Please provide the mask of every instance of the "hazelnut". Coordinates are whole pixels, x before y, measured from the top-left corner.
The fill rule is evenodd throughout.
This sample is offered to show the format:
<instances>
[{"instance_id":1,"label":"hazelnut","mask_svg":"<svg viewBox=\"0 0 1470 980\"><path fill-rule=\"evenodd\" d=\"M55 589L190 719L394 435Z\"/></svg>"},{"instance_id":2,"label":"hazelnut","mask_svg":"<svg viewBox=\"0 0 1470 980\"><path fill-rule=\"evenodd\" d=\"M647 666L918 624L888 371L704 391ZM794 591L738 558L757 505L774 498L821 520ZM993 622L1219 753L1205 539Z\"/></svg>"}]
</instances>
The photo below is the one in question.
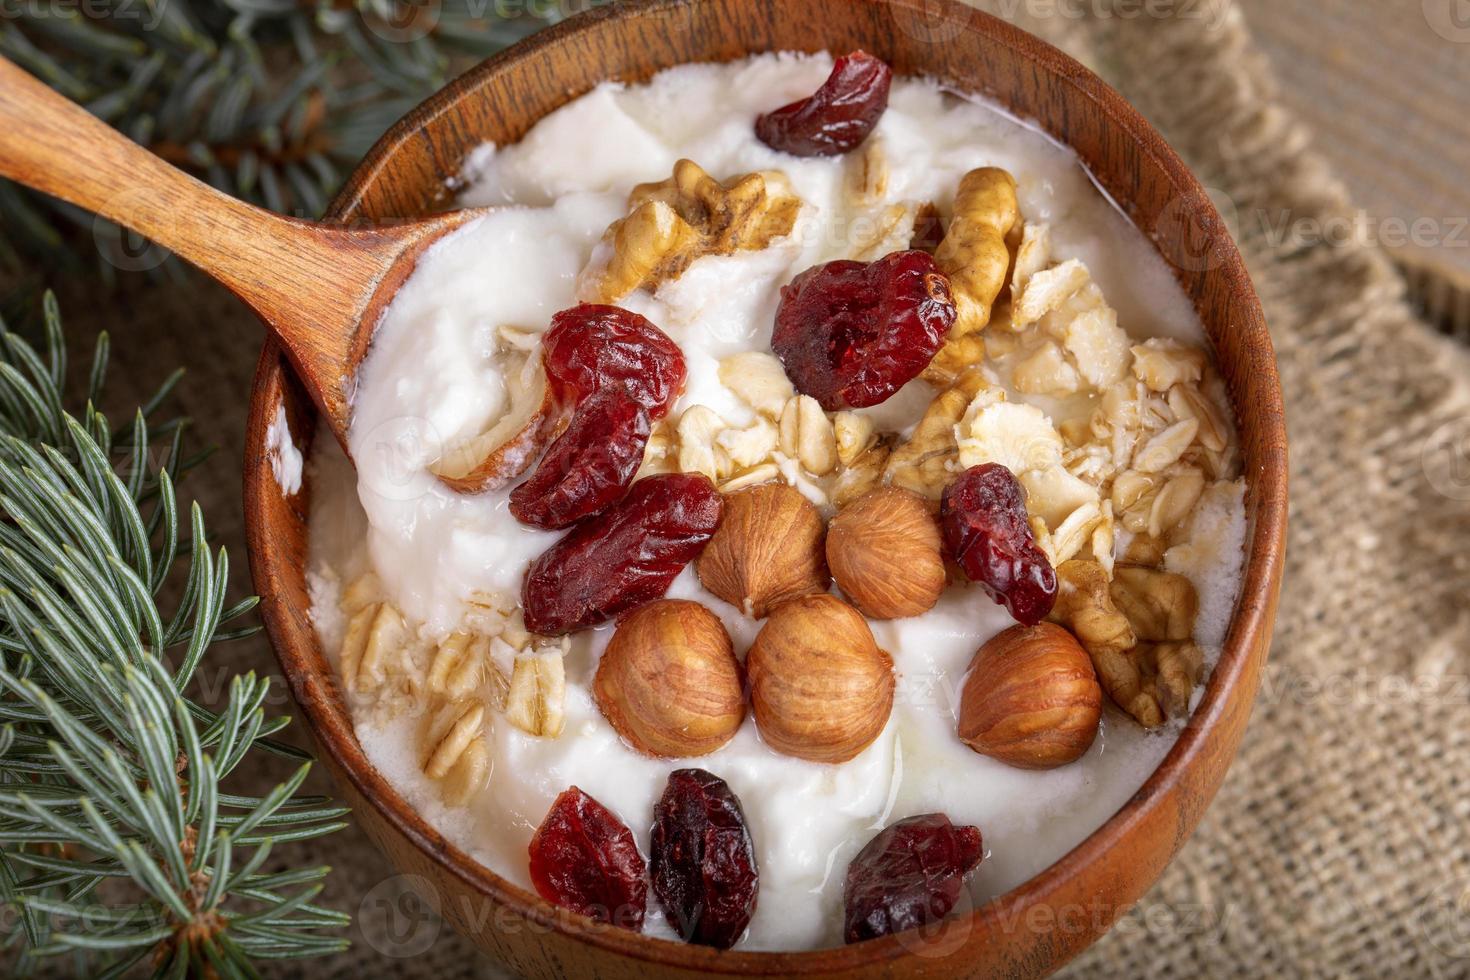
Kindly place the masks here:
<instances>
[{"instance_id":1,"label":"hazelnut","mask_svg":"<svg viewBox=\"0 0 1470 980\"><path fill-rule=\"evenodd\" d=\"M594 699L613 728L635 749L650 756L683 758L708 754L728 742L745 718L741 672L730 638L719 618L700 604L685 600L661 600L637 609L621 620L599 663L593 686Z\"/></svg>"},{"instance_id":2,"label":"hazelnut","mask_svg":"<svg viewBox=\"0 0 1470 980\"><path fill-rule=\"evenodd\" d=\"M1070 632L1054 624L1044 623L1034 626L1015 625L992 638L977 652L962 690L958 731L960 739L977 752L1022 769L1051 769L1076 761L1090 748L1096 736L1101 715L1102 695L1090 658Z\"/></svg>"},{"instance_id":3,"label":"hazelnut","mask_svg":"<svg viewBox=\"0 0 1470 980\"><path fill-rule=\"evenodd\" d=\"M877 488L845 507L830 523L826 544L827 561L836 582L848 599L866 616L876 619L891 619L917 616L933 607L945 587L947 576L941 549L941 536L925 500L910 490L890 486Z\"/></svg>"},{"instance_id":4,"label":"hazelnut","mask_svg":"<svg viewBox=\"0 0 1470 980\"><path fill-rule=\"evenodd\" d=\"M722 522L696 563L701 583L716 596L740 608L753 618L764 618L773 607L793 598L826 592L830 579L823 552L824 523L818 511L799 491L782 484L765 484L725 495Z\"/></svg>"},{"instance_id":5,"label":"hazelnut","mask_svg":"<svg viewBox=\"0 0 1470 980\"><path fill-rule=\"evenodd\" d=\"M886 724L892 709L895 683L891 657L879 648L865 620L857 610L829 594L794 599L775 608L748 653L747 666L753 713L763 739L778 752L817 762L840 763L853 758L874 741Z\"/></svg>"}]
</instances>

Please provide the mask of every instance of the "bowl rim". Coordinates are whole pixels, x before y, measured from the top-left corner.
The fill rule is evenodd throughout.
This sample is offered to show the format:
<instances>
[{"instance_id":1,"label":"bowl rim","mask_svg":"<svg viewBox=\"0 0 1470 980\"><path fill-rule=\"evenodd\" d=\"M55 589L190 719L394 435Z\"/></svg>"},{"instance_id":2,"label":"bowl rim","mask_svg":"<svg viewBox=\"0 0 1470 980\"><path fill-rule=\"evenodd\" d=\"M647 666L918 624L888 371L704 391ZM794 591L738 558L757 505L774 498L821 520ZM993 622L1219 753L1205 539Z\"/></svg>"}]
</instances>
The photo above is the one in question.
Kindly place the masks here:
<instances>
[{"instance_id":1,"label":"bowl rim","mask_svg":"<svg viewBox=\"0 0 1470 980\"><path fill-rule=\"evenodd\" d=\"M966 923L1013 913L1054 896L1079 869L1097 862L1157 808L1170 805L1169 792L1210 750L1208 735L1228 712L1253 703L1277 602L1284 563L1287 514L1287 476L1284 410L1274 353L1261 308L1239 252L1227 233L1210 239L1212 274L1224 278L1231 301L1233 329L1247 331L1249 371L1258 376L1262 397L1247 408L1266 435L1263 466L1248 476L1252 507L1243 580L1222 653L1182 734L1134 795L1105 822L1050 866L1011 890L973 909ZM724 974L765 975L853 970L882 965L915 952L903 933L853 945L801 951L717 951L602 925L557 908L507 880L443 838L375 769L328 696L302 694L316 689L310 662L295 648L289 614L273 596L262 595L262 615L278 661L320 750L388 824L425 856L485 899L511 906L534 925L566 934L593 948L650 964ZM1131 140L1172 183L1174 192L1214 229L1225 227L1201 185L1174 151L1127 101L1086 67L1048 43L993 16L951 0L865 0L929 17L938 9L1037 67L1048 83L1068 85ZM387 164L426 125L494 80L508 65L540 57L581 32L611 22L696 6L702 0L643 0L639 3L596 7L536 33L478 64L423 102L385 133L357 166L323 218L330 223L352 219ZM245 496L251 570L257 583L273 582L286 566L257 520L268 494L280 495L264 445L266 433L293 374L277 341L269 338L262 349L253 385L246 445ZM1199 813L1184 818L1165 864L1193 832ZM1112 909L1105 928L1125 911ZM1213 795L1213 787L1197 808L1202 811Z\"/></svg>"}]
</instances>

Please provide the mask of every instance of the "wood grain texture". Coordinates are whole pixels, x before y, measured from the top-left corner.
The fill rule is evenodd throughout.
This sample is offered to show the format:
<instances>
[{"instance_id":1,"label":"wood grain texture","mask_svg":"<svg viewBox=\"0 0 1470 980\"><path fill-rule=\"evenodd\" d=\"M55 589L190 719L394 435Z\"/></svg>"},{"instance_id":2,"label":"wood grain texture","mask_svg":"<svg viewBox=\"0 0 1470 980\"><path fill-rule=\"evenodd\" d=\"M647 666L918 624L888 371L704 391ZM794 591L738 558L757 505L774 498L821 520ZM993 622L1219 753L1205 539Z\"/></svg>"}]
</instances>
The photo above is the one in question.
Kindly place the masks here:
<instances>
[{"instance_id":1,"label":"wood grain texture","mask_svg":"<svg viewBox=\"0 0 1470 980\"><path fill-rule=\"evenodd\" d=\"M252 569L276 652L316 737L358 819L398 867L429 879L447 918L491 954L526 976L624 978L707 975L841 977L1040 976L1075 956L1145 892L1188 836L1221 782L1245 728L1269 642L1281 577L1286 519L1286 450L1281 398L1269 336L1240 257L1201 187L1157 133L1107 86L1071 59L1028 35L950 0L811 0L782 4L740 0L651 0L597 10L541 34L472 70L393 129L365 160L334 206L331 217L341 221L424 213L440 206L467 153L480 141L513 142L538 118L605 79L639 80L662 68L689 61L727 60L760 51L866 48L905 73L934 75L956 87L990 96L1070 145L1171 264L1206 325L1236 410L1249 489L1249 557L1241 599L1219 664L1189 725L1160 768L1113 818L1063 859L1018 889L923 935L904 934L850 947L799 953L720 952L643 938L558 911L479 865L443 839L389 786L364 757L311 627L305 580L305 495L285 499L273 479L264 434L282 399L291 407L293 431L304 432L311 410L278 347L267 343L258 368L245 477Z\"/></svg>"},{"instance_id":2,"label":"wood grain texture","mask_svg":"<svg viewBox=\"0 0 1470 980\"><path fill-rule=\"evenodd\" d=\"M360 227L334 227L282 217L230 197L162 161L8 61L0 57L0 174L106 217L166 247L220 281L254 309L291 358L293 365L344 446L352 381L382 307L409 273L421 249L466 218L462 214L394 224L381 214Z\"/></svg>"}]
</instances>

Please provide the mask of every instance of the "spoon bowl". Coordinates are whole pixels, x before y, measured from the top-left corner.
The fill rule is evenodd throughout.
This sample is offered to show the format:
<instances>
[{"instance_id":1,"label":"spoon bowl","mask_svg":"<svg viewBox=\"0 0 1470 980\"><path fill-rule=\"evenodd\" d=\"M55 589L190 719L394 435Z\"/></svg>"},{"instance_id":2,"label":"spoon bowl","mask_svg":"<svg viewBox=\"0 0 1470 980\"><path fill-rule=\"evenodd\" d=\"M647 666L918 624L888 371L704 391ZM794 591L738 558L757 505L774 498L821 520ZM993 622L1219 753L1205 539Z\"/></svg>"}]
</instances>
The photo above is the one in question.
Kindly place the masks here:
<instances>
[{"instance_id":1,"label":"spoon bowl","mask_svg":"<svg viewBox=\"0 0 1470 980\"><path fill-rule=\"evenodd\" d=\"M310 479L299 493L286 494L274 477L267 433L282 408L304 450L319 420L308 387L282 342L269 341L261 355L252 402L245 477L251 564L266 623L287 680L357 820L402 872L416 876L434 908L486 952L525 976L625 978L709 976L898 977L1044 975L1080 952L1140 898L1189 836L1220 783L1242 737L1268 647L1283 565L1286 518L1286 445L1280 392L1269 334L1240 256L1203 189L1158 133L1102 81L1061 52L989 16L949 0L827 0L758 4L745 0L649 0L597 9L535 36L465 74L397 125L364 160L334 204L328 220L346 224L442 210L470 152L484 141L513 144L542 116L605 80L641 81L661 69L688 62L723 61L772 50L868 50L904 74L933 75L954 88L987 96L1072 147L1100 185L1153 241L1202 319L1234 406L1247 482L1248 555L1242 588L1223 653L1185 730L1164 761L1123 808L1063 859L1011 892L936 927L840 948L791 953L723 952L648 938L564 912L505 880L444 839L378 772L365 755L312 627L306 579Z\"/></svg>"}]
</instances>

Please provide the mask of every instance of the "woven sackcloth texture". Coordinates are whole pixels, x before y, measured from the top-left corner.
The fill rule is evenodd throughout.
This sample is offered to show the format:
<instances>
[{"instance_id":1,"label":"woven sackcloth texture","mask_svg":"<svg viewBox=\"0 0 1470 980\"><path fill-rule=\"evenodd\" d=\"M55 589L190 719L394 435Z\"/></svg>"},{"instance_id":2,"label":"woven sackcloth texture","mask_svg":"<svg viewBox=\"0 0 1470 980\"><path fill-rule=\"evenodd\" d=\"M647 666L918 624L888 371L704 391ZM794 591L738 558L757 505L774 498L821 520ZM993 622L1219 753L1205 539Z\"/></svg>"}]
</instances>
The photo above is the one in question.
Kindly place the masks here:
<instances>
[{"instance_id":1,"label":"woven sackcloth texture","mask_svg":"<svg viewBox=\"0 0 1470 980\"><path fill-rule=\"evenodd\" d=\"M1340 184L1311 152L1308 135L1278 103L1270 74L1238 11L1203 3L1221 17L1101 18L1068 29L1084 43L1083 55L1166 135L1234 223L1276 344L1290 430L1292 501L1286 580L1271 659L1249 731L1223 788L1191 841L1138 909L1071 968L1085 976L1470 976L1470 479L1463 452L1470 438L1470 358L1415 319L1405 303L1403 283L1381 251L1320 235L1354 212Z\"/></svg>"},{"instance_id":2,"label":"woven sackcloth texture","mask_svg":"<svg viewBox=\"0 0 1470 980\"><path fill-rule=\"evenodd\" d=\"M1197 832L1155 888L1109 935L1067 969L1075 976L1470 976L1470 609L1470 475L1438 450L1470 441L1470 358L1410 315L1401 281L1384 255L1366 246L1323 241L1309 229L1352 210L1340 185L1311 152L1309 137L1278 103L1268 71L1230 0L1168 3L1036 3L990 0L988 6L1067 48L1113 82L1168 138L1238 221L1246 256L1275 336L1290 423L1293 500L1288 572L1271 662L1250 730L1224 787ZM192 483L218 537L243 567L240 482L245 406L260 333L248 312L224 292L199 280L161 285L133 276L108 293L89 276L74 275L56 285L75 341L86 343L103 326L115 333L113 411L126 407L175 363L190 367L180 398L199 431L223 450ZM356 914L353 950L331 959L267 972L317 978L378 976L450 978L503 975L421 908L359 831L281 851L336 866L323 901ZM218 661L232 669L277 672L270 650L260 638L221 648ZM268 759L245 779L261 785L286 771ZM332 791L319 772L315 789Z\"/></svg>"}]
</instances>

